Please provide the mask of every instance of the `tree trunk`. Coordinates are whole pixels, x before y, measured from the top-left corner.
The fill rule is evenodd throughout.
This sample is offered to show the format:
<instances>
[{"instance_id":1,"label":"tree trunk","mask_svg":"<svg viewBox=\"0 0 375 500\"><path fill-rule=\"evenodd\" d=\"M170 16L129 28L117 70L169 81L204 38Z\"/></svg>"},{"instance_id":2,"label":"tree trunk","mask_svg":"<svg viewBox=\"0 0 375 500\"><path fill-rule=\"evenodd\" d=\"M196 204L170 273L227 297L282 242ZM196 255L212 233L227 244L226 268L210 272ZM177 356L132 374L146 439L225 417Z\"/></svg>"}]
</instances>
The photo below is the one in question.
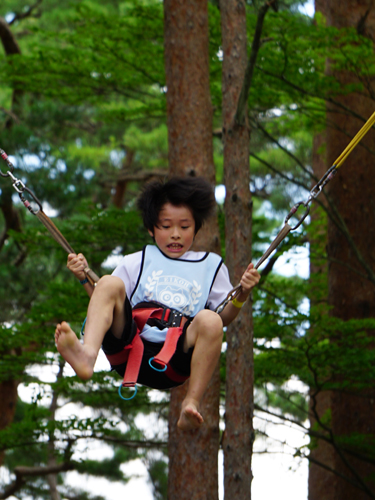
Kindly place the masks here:
<instances>
[{"instance_id":1,"label":"tree trunk","mask_svg":"<svg viewBox=\"0 0 375 500\"><path fill-rule=\"evenodd\" d=\"M17 390L19 382L14 380L8 380L0 382L0 399L1 403L0 416L0 430L10 425L13 421L17 402L18 394ZM12 199L14 192L9 179L9 184L1 189L3 190L0 204L0 208L3 214L5 222L4 232L0 237L0 252L8 236L8 231L12 229L18 232L21 232L21 224L18 212L15 208ZM0 17L0 38L5 52L7 56L20 53L20 49L16 40L5 19ZM11 113L12 117L8 118L5 124L5 128L9 128L13 125L13 112L18 110L16 109L21 92L19 91L13 91L12 98L12 108ZM0 466L3 462L4 456L4 452L0 452ZM4 162L0 169L5 172L7 171L3 169Z\"/></svg>"},{"instance_id":2,"label":"tree trunk","mask_svg":"<svg viewBox=\"0 0 375 500\"><path fill-rule=\"evenodd\" d=\"M207 1L197 0L164 0L165 18L165 57L167 92L167 107L170 175L202 175L215 185L215 172L213 160L212 129L212 109L209 85L208 36L208 20ZM186 384L171 391L171 400L169 414L169 465L168 498L172 500L214 500L218 498L219 405L220 386L219 370L217 368L200 406L206 423L197 431L181 432L176 425L180 412L181 403L186 393ZM215 217L199 232L194 246L196 250L203 249L220 253L218 224Z\"/></svg>"},{"instance_id":3,"label":"tree trunk","mask_svg":"<svg viewBox=\"0 0 375 500\"><path fill-rule=\"evenodd\" d=\"M5 221L5 228L3 233L0 237L0 251L8 237L8 232L11 228L16 231L21 231L21 224L18 212L15 208L13 203L12 196L15 192L11 186L10 178L9 177L7 185L3 190L0 203L0 208L2 211ZM0 17L0 38L5 54L8 56L21 53L19 46L8 24L4 18ZM4 125L5 128L11 128L16 118L15 112L17 114L20 96L22 95L22 91L18 90L14 90L12 94L12 107ZM7 170L3 168L6 164L2 162L1 169L5 174Z\"/></svg>"},{"instance_id":4,"label":"tree trunk","mask_svg":"<svg viewBox=\"0 0 375 500\"><path fill-rule=\"evenodd\" d=\"M7 381L2 381L0 384L0 398L1 402L0 421L0 430L2 430L8 426L13 422L17 402L18 394L17 390L18 386L18 382L14 380ZM4 452L0 452L0 466L3 462L4 456Z\"/></svg>"},{"instance_id":5,"label":"tree trunk","mask_svg":"<svg viewBox=\"0 0 375 500\"><path fill-rule=\"evenodd\" d=\"M126 179L119 178L116 183L115 190L112 200L113 205L118 208L122 208L124 205L124 200L128 182ZM129 172L134 158L135 151L126 148L126 155L122 163L121 173L125 174Z\"/></svg>"},{"instance_id":6,"label":"tree trunk","mask_svg":"<svg viewBox=\"0 0 375 500\"><path fill-rule=\"evenodd\" d=\"M226 191L225 205L226 227L226 260L233 284L237 285L251 258L251 228L252 204L249 186L250 179L249 170L249 141L250 137L247 119L242 125L235 121L237 106L244 80L247 63L246 9L244 1L232 0L225 0L220 2L222 21L223 63L223 131L224 153L224 171ZM224 462L224 490L226 499L249 499L251 495L251 463L253 439L252 419L253 415L253 357L252 314L251 301L248 302L236 320L227 328L225 430L223 438Z\"/></svg>"},{"instance_id":7,"label":"tree trunk","mask_svg":"<svg viewBox=\"0 0 375 500\"><path fill-rule=\"evenodd\" d=\"M165 18L165 60L167 91L167 114L170 172L189 175L203 175L214 181L213 149L212 140L212 106L209 91L208 13L207 8L207 0L164 0Z\"/></svg>"},{"instance_id":8,"label":"tree trunk","mask_svg":"<svg viewBox=\"0 0 375 500\"><path fill-rule=\"evenodd\" d=\"M344 222L346 227L363 259L371 269L375 269L375 255L372 243L375 237L374 168L374 158L361 144L365 144L374 150L375 133L372 129L362 142L348 158L336 177L329 185L329 194ZM368 274L359 261L344 232L329 219L328 226L328 300L331 307L331 315L345 320L374 317L375 303L374 283L362 275ZM355 459L340 450L320 446L313 452L312 456L342 476L335 475L315 465L311 465L309 483L309 500L337 499L342 500L375 498L374 466L368 462ZM354 434L375 435L374 404L375 390L371 388L361 392L355 392L348 387L345 391L338 391L321 395L322 406L331 408L331 426L333 435L339 437ZM375 6L366 0L332 0L328 3L321 0L316 0L316 9L326 16L328 25L332 25L338 28L353 27L361 34L373 40L375 35ZM348 144L348 137L353 137L364 122L350 115L343 116L342 109L330 105L327 109L327 121L334 125L326 130L327 146L327 168L331 165ZM342 104L367 120L375 102L363 94L349 94L336 99ZM356 81L355 75L345 72L334 73L343 86Z\"/></svg>"},{"instance_id":9,"label":"tree trunk","mask_svg":"<svg viewBox=\"0 0 375 500\"><path fill-rule=\"evenodd\" d=\"M14 36L7 22L4 18L0 17L0 37L4 50L5 54L8 56L16 54L21 54L21 51L17 41ZM12 93L12 109L10 115L7 120L5 124L5 128L10 128L13 124L17 112L19 111L18 108L23 91L15 89Z\"/></svg>"},{"instance_id":10,"label":"tree trunk","mask_svg":"<svg viewBox=\"0 0 375 500\"><path fill-rule=\"evenodd\" d=\"M309 288L310 310L314 315L314 308L320 308L319 314L323 314L322 307L327 306L328 288L327 278L328 268L327 260L323 257L326 252L327 242L327 222L325 214L317 203L312 203L311 208L311 225L315 229L309 233L310 257L310 273ZM333 476L324 472L321 466L311 462L309 470L309 495L316 499L324 499L334 480ZM315 427L317 420L314 415L323 416L331 407L332 390L321 392L316 388L310 390L310 427ZM325 152L326 134L322 133L314 137L313 144L313 156L312 161L314 174L318 180L323 176L327 169L327 161ZM310 459L323 463L333 463L334 449L328 441L320 440L318 448L310 451ZM326 205L325 197L321 197L320 201ZM310 331L309 335L316 333Z\"/></svg>"}]
</instances>

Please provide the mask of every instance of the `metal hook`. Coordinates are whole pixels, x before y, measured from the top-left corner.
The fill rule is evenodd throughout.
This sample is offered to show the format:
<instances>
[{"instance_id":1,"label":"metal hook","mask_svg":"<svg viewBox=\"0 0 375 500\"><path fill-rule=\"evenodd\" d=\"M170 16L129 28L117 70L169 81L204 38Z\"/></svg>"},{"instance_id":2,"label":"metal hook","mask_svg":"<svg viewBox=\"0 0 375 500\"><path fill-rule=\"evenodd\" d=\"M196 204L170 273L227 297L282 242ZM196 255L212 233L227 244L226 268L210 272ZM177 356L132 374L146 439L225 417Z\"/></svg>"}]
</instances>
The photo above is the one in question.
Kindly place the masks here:
<instances>
[{"instance_id":1,"label":"metal hook","mask_svg":"<svg viewBox=\"0 0 375 500\"><path fill-rule=\"evenodd\" d=\"M295 215L298 210L298 208L302 205L306 208L305 212L302 216L298 221L298 222L295 226L291 228L291 232L297 229L302 223L306 218L310 211L310 206L308 202L303 202L301 201L294 205L287 216L285 220L285 225L293 215Z\"/></svg>"},{"instance_id":2,"label":"metal hook","mask_svg":"<svg viewBox=\"0 0 375 500\"><path fill-rule=\"evenodd\" d=\"M35 216L38 212L43 210L42 204L41 203L32 191L24 185L22 191L19 190L13 185L17 191L22 202L27 209ZM34 202L38 205L39 209L34 209L28 200L27 201L23 194L25 191L30 195Z\"/></svg>"},{"instance_id":3,"label":"metal hook","mask_svg":"<svg viewBox=\"0 0 375 500\"><path fill-rule=\"evenodd\" d=\"M241 291L241 285L238 285L230 291L227 295L225 299L219 304L215 310L215 312L219 314L223 311L227 304L238 296Z\"/></svg>"},{"instance_id":4,"label":"metal hook","mask_svg":"<svg viewBox=\"0 0 375 500\"><path fill-rule=\"evenodd\" d=\"M0 170L0 175L3 177L8 177L13 172L14 168L13 164L10 161L5 151L0 148L0 155L7 164L8 165L10 170L5 174Z\"/></svg>"}]
</instances>

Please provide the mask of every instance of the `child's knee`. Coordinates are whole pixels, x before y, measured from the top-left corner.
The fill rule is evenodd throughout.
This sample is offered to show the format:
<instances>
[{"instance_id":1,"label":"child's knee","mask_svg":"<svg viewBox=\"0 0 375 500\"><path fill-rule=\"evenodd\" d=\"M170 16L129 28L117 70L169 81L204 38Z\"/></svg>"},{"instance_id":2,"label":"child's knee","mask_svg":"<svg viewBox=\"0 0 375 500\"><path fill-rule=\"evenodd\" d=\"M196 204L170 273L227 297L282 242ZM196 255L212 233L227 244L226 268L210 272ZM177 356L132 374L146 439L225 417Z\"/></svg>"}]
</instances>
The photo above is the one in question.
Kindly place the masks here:
<instances>
[{"instance_id":1,"label":"child's knee","mask_svg":"<svg viewBox=\"0 0 375 500\"><path fill-rule=\"evenodd\" d=\"M184 351L194 346L199 338L211 344L215 344L222 341L223 333L223 323L221 317L213 311L207 310L201 310L194 318L187 330L184 345Z\"/></svg>"},{"instance_id":2,"label":"child's knee","mask_svg":"<svg viewBox=\"0 0 375 500\"><path fill-rule=\"evenodd\" d=\"M116 300L125 301L126 293L124 282L118 277L110 275L102 276L96 286L95 291L105 294L109 298Z\"/></svg>"},{"instance_id":3,"label":"child's knee","mask_svg":"<svg viewBox=\"0 0 375 500\"><path fill-rule=\"evenodd\" d=\"M198 333L209 336L213 338L222 337L223 333L223 323L221 317L216 313L210 310L203 310L196 316Z\"/></svg>"}]
</instances>

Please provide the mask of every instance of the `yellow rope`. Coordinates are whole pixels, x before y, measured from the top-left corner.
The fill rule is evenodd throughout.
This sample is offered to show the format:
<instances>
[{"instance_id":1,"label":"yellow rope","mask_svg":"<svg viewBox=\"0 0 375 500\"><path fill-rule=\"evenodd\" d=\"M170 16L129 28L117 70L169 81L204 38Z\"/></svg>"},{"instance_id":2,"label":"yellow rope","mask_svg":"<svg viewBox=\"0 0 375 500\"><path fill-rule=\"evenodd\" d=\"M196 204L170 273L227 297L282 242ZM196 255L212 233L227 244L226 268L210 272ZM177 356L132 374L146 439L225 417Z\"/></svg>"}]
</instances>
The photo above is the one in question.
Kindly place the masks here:
<instances>
[{"instance_id":1,"label":"yellow rope","mask_svg":"<svg viewBox=\"0 0 375 500\"><path fill-rule=\"evenodd\" d=\"M334 163L336 169L340 167L347 157L356 146L362 139L370 129L371 129L375 122L375 111L355 136Z\"/></svg>"}]
</instances>

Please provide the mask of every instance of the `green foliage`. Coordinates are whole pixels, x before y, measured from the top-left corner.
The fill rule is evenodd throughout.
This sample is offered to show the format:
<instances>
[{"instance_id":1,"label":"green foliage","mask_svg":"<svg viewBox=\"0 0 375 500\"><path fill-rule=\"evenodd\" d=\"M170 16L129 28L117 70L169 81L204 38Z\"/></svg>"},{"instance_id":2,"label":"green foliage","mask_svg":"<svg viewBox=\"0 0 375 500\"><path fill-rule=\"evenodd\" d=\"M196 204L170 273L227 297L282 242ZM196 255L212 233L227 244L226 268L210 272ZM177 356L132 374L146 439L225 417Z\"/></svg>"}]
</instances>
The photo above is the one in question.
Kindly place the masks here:
<instances>
[{"instance_id":1,"label":"green foliage","mask_svg":"<svg viewBox=\"0 0 375 500\"><path fill-rule=\"evenodd\" d=\"M150 239L134 209L141 183L139 174L168 169L162 1L154 0L96 1L44 0L27 15L23 0L2 0L0 14L8 20L22 54L0 55L0 102L1 146L12 158L17 176L41 199L46 212L76 251L84 253L96 274L111 273L116 256L137 251ZM132 402L121 401L117 396L118 375L98 370L88 383L62 372L62 362L55 349L53 334L56 322L67 319L78 334L86 312L88 299L83 289L65 268L66 255L36 218L23 208L8 179L0 179L1 200L0 231L7 234L1 247L0 280L7 285L0 288L0 382L15 379L32 394L31 402L19 400L13 424L0 431L0 450L6 450L5 466L11 471L19 464L30 466L73 460L80 474L126 481L121 465L140 457L148 468L156 499L166 498L167 462L162 454L154 455L144 443L163 449L166 436L140 427L139 416L157 416L165 427L169 395L141 388ZM267 15L248 105L251 134L251 186L254 204L253 233L253 256L256 263L282 226L282 220L296 201L305 200L314 180L311 169L312 135L324 129L326 103L351 92L363 93L374 72L373 43L353 31L328 28L320 15L311 20L297 11L298 1L285 1ZM290 233L269 262L277 263L293 250L305 246L307 236L315 242L311 260L323 269L306 280L296 276L283 277L267 266L260 286L254 293L255 375L257 404L303 424L307 418L306 385L314 394L324 390L356 392L370 387L374 376L374 355L368 332L375 330L373 319L344 321L328 316L325 249L326 216L324 210L300 231ZM209 3L209 48L210 82L215 131L221 131L222 67L220 12L216 1ZM113 444L113 457L99 461L79 458L79 444L87 438ZM50 498L44 478L35 478L18 493L19 498ZM343 87L325 71L328 56L332 68L349 70L356 75L356 83ZM344 446L363 451L371 458L372 437L358 435L341 439ZM223 147L220 138L214 137L214 155L217 182L223 182ZM8 229L4 208L12 200L23 230ZM255 28L258 2L247 2L249 51ZM66 487L64 475L58 477L67 497L99 499ZM123 180L127 187L119 208L113 207L113 195ZM219 208L222 252L225 257L224 207ZM304 388L301 392L287 385L289 380L298 380ZM67 405L74 408L75 417L64 417ZM331 418L328 412L322 423L329 428ZM51 402L58 400L57 414ZM224 355L221 372L225 378ZM312 430L323 432L318 425Z\"/></svg>"},{"instance_id":2,"label":"green foliage","mask_svg":"<svg viewBox=\"0 0 375 500\"><path fill-rule=\"evenodd\" d=\"M148 460L148 470L149 474L152 484L153 488L153 492L155 500L167 500L168 496L167 497L168 489L167 491L168 483L168 474L167 476L168 469L168 465L165 460L156 458L152 458Z\"/></svg>"},{"instance_id":3,"label":"green foliage","mask_svg":"<svg viewBox=\"0 0 375 500\"><path fill-rule=\"evenodd\" d=\"M277 411L281 411L284 416L288 417L292 417L294 421L299 421L302 425L305 422L308 409L308 405L306 395L296 391L292 391L283 386L273 385L271 386L266 384L262 387L258 387L255 396L255 404L264 408L270 408Z\"/></svg>"},{"instance_id":4,"label":"green foliage","mask_svg":"<svg viewBox=\"0 0 375 500\"><path fill-rule=\"evenodd\" d=\"M128 452L128 450L120 449L121 448L115 450L113 457L99 461L87 459L79 464L77 468L77 471L82 474L88 474L93 476L106 478L106 480L127 482L129 480L120 469L121 464L134 458L137 456L136 452Z\"/></svg>"}]
</instances>

